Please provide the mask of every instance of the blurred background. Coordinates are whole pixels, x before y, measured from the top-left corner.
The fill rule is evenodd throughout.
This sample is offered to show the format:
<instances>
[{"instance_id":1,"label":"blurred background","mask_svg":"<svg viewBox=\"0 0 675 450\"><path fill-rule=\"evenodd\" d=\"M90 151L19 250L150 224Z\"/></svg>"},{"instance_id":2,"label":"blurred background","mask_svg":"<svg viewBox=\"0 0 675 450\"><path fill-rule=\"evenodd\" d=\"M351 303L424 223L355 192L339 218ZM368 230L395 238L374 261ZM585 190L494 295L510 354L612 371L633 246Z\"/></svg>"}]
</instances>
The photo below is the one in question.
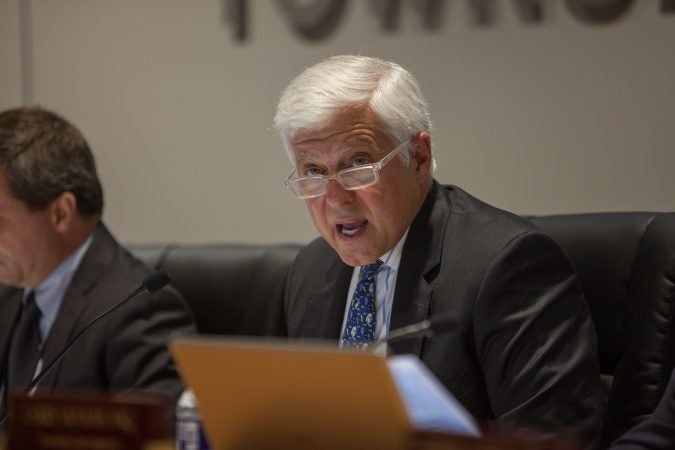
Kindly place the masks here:
<instances>
[{"instance_id":1,"label":"blurred background","mask_svg":"<svg viewBox=\"0 0 675 450\"><path fill-rule=\"evenodd\" d=\"M106 199L104 220L124 243L185 242L307 242L316 235L303 202L294 199L282 183L292 168L271 125L280 91L305 67L333 54L358 53L394 60L410 70L418 79L429 102L433 119L432 145L438 164L436 179L458 185L485 201L520 214L642 210L675 210L675 1L625 0L445 0L248 0L0 0L0 109L36 103L72 121L85 134L96 157Z\"/></svg>"}]
</instances>

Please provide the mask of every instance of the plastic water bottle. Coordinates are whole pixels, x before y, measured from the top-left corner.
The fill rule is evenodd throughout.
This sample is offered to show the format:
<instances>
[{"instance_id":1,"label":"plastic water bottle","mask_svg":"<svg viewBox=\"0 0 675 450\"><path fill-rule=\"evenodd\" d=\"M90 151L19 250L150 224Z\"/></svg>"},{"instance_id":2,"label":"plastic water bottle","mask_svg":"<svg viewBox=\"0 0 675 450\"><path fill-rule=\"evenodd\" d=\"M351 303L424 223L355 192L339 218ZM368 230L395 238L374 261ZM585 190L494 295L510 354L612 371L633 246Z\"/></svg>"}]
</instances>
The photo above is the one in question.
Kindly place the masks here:
<instances>
[{"instance_id":1,"label":"plastic water bottle","mask_svg":"<svg viewBox=\"0 0 675 450\"><path fill-rule=\"evenodd\" d=\"M202 424L195 396L191 389L185 389L178 400L176 408L176 450L209 450L210 448Z\"/></svg>"}]
</instances>

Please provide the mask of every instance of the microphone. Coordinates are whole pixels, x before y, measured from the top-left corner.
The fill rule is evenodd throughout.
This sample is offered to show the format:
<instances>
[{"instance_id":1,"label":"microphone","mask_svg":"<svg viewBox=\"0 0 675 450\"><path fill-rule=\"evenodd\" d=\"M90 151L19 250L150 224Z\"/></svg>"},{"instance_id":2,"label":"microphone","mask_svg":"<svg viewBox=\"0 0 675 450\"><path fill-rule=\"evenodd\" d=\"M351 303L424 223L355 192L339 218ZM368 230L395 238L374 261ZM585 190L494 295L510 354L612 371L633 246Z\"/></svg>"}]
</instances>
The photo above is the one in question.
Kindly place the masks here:
<instances>
[{"instance_id":1,"label":"microphone","mask_svg":"<svg viewBox=\"0 0 675 450\"><path fill-rule=\"evenodd\" d=\"M399 328L391 332L386 336L378 340L376 345L389 344L393 342L404 340L420 335L429 336L436 334L442 334L451 330L457 326L457 318L448 316L442 316L440 317L433 317L429 319Z\"/></svg>"},{"instance_id":2,"label":"microphone","mask_svg":"<svg viewBox=\"0 0 675 450\"><path fill-rule=\"evenodd\" d=\"M113 308L115 308L131 298L132 298L145 292L149 293L153 293L161 289L170 283L171 281L170 277L165 269L158 269L149 274L142 282L140 287L127 298ZM103 314L107 314L106 310Z\"/></svg>"},{"instance_id":3,"label":"microphone","mask_svg":"<svg viewBox=\"0 0 675 450\"><path fill-rule=\"evenodd\" d=\"M28 393L35 389L39 384L53 368L67 353L70 349L85 333L89 329L98 321L129 301L145 293L154 293L170 283L171 279L165 269L159 269L154 271L144 279L139 287L120 302L109 308L94 318L71 339L49 364L41 370L38 374L24 390L23 393ZM5 414L0 419L0 425L2 425L7 417L7 409L5 406Z\"/></svg>"}]
</instances>

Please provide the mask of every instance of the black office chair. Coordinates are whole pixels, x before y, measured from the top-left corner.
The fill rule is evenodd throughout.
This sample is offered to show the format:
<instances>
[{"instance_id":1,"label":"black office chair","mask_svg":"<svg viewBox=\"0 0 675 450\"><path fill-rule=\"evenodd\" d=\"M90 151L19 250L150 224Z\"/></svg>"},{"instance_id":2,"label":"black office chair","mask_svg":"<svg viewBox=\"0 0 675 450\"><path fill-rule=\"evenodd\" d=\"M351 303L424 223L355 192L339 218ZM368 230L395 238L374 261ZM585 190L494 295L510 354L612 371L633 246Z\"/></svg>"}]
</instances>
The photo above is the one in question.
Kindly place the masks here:
<instances>
[{"instance_id":1,"label":"black office chair","mask_svg":"<svg viewBox=\"0 0 675 450\"><path fill-rule=\"evenodd\" d=\"M257 336L275 336L285 333L283 314L283 300L286 276L294 258L302 246L298 244L279 244L273 245L251 244L234 244L184 245L139 245L131 247L132 252L152 268L166 268L172 279L172 283L186 298L194 314L197 328L200 333Z\"/></svg>"},{"instance_id":2,"label":"black office chair","mask_svg":"<svg viewBox=\"0 0 675 450\"><path fill-rule=\"evenodd\" d=\"M558 242L571 258L578 271L583 290L589 304L598 336L600 369L608 392L601 445L605 446L628 429L648 416L653 411L664 391L675 363L675 244L675 213L649 213L633 212L556 215L529 218L534 223Z\"/></svg>"}]
</instances>

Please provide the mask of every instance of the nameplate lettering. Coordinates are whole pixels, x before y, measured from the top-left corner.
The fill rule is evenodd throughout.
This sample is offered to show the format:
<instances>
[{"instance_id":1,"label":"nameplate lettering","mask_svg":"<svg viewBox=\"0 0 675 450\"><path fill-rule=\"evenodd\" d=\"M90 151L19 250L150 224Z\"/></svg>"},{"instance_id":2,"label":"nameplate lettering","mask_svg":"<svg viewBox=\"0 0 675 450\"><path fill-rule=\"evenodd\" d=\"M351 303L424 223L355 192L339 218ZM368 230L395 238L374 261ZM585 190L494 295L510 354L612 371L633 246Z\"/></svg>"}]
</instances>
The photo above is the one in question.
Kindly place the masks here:
<instances>
[{"instance_id":1,"label":"nameplate lettering","mask_svg":"<svg viewBox=\"0 0 675 450\"><path fill-rule=\"evenodd\" d=\"M166 438L168 434L167 414L168 402L163 396L147 394L138 394L115 397L111 395L64 392L48 394L37 394L31 397L24 394L13 394L9 396L8 437L8 448L18 450L141 450L150 442L154 442Z\"/></svg>"}]
</instances>

